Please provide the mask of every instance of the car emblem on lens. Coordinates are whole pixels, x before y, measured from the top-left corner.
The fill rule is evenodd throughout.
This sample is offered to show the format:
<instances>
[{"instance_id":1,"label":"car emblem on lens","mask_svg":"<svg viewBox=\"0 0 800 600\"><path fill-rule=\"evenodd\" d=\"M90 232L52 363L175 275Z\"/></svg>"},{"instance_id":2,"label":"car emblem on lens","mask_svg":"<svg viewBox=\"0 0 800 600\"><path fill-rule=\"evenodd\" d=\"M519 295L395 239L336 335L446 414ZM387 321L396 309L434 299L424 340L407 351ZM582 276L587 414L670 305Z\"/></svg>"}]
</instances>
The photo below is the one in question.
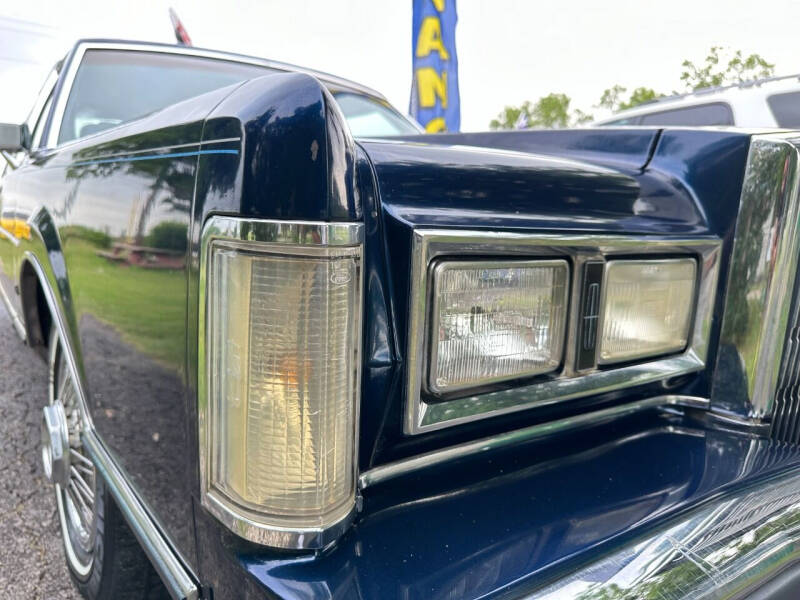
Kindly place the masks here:
<instances>
[{"instance_id":1,"label":"car emblem on lens","mask_svg":"<svg viewBox=\"0 0 800 600\"><path fill-rule=\"evenodd\" d=\"M336 270L331 273L330 278L331 283L335 285L341 285L349 283L351 279L351 275L349 271L343 270Z\"/></svg>"}]
</instances>

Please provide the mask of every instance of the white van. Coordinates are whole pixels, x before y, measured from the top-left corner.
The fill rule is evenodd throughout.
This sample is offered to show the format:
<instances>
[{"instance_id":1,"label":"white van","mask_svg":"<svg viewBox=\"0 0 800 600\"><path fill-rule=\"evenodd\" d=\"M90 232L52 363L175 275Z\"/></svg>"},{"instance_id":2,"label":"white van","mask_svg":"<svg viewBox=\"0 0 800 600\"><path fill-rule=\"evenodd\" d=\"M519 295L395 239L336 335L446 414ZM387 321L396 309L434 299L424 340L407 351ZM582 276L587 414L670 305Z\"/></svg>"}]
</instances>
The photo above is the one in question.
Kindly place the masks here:
<instances>
[{"instance_id":1,"label":"white van","mask_svg":"<svg viewBox=\"0 0 800 600\"><path fill-rule=\"evenodd\" d=\"M752 81L724 87L705 89L686 94L664 98L630 109L619 112L609 118L596 121L591 125L600 126L712 126L731 126L761 128L775 127L796 129L800 128L800 74Z\"/></svg>"}]
</instances>

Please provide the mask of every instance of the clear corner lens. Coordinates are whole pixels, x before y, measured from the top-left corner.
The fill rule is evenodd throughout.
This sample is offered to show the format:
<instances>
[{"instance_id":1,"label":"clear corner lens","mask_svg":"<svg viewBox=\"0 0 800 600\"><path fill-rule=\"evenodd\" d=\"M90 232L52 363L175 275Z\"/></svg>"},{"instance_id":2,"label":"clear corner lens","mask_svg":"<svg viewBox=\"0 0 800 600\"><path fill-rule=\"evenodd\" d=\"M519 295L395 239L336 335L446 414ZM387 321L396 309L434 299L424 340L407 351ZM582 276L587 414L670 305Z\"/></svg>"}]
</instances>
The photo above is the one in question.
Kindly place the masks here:
<instances>
[{"instance_id":1,"label":"clear corner lens","mask_svg":"<svg viewBox=\"0 0 800 600\"><path fill-rule=\"evenodd\" d=\"M343 517L353 505L355 490L355 471L358 355L360 335L360 252L358 248L304 248L291 255L282 250L264 253L225 243L212 244L208 283L208 326L210 401L210 487L246 511L249 518L270 525L292 527L322 527Z\"/></svg>"},{"instance_id":2,"label":"clear corner lens","mask_svg":"<svg viewBox=\"0 0 800 600\"><path fill-rule=\"evenodd\" d=\"M680 351L686 346L690 332L690 322L695 300L696 274L697 264L694 258L655 260L616 260L607 262L599 357L599 364L607 364L628 361Z\"/></svg>"},{"instance_id":3,"label":"clear corner lens","mask_svg":"<svg viewBox=\"0 0 800 600\"><path fill-rule=\"evenodd\" d=\"M499 381L545 373L556 369L561 362L566 316L569 266L565 260L489 262L440 262L433 269L433 305L431 331L431 356L429 386L434 393L442 393Z\"/></svg>"}]
</instances>

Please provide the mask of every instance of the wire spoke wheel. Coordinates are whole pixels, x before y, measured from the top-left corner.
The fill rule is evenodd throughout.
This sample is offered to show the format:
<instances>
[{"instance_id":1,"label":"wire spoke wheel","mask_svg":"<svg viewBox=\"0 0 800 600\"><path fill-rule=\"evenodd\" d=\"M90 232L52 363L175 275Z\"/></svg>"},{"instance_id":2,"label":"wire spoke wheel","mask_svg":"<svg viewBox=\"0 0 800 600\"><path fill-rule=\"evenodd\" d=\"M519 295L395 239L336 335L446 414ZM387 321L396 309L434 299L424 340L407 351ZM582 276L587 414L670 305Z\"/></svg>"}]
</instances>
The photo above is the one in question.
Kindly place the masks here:
<instances>
[{"instance_id":1,"label":"wire spoke wheel","mask_svg":"<svg viewBox=\"0 0 800 600\"><path fill-rule=\"evenodd\" d=\"M58 403L62 405L66 421L69 449L69 471L66 485L56 484L56 496L68 562L79 576L88 576L91 569L95 539L96 503L96 471L81 442L81 433L84 420L82 412L83 408L77 393L59 338L55 336L50 358L50 387L49 401L51 405Z\"/></svg>"}]
</instances>

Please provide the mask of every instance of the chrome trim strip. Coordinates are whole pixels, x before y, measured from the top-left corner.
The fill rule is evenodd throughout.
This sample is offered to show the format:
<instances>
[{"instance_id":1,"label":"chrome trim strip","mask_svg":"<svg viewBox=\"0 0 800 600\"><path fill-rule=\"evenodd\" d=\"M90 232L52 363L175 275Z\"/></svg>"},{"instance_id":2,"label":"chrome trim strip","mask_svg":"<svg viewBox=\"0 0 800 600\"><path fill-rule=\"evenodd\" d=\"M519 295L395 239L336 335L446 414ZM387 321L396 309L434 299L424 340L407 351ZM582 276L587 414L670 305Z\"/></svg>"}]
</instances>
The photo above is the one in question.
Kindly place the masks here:
<instances>
[{"instance_id":1,"label":"chrome trim strip","mask_svg":"<svg viewBox=\"0 0 800 600\"><path fill-rule=\"evenodd\" d=\"M174 598L193 600L198 598L198 589L184 562L178 558L179 554L166 540L139 498L133 491L122 470L116 464L102 445L89 416L87 398L77 367L74 350L64 319L40 261L32 252L26 250L24 257L34 269L65 350L65 358L73 378L78 396L85 409L80 412L85 416L83 440L84 444L91 453L98 469L103 475L119 506L148 556Z\"/></svg>"},{"instance_id":2,"label":"chrome trim strip","mask_svg":"<svg viewBox=\"0 0 800 600\"><path fill-rule=\"evenodd\" d=\"M531 600L556 600L567 597L588 600L602 600L610 598L656 598L663 600L703 599L726 600L747 598L786 569L797 565L800 557L800 474L796 468L791 472L725 495L691 512L599 559L530 594L518 594L514 596Z\"/></svg>"},{"instance_id":3,"label":"chrome trim strip","mask_svg":"<svg viewBox=\"0 0 800 600\"><path fill-rule=\"evenodd\" d=\"M712 392L712 404L760 420L770 419L776 391L800 248L800 141L797 133L756 136L752 137L742 189L729 274L717 366ZM745 389L732 396L725 383L734 378L741 379L742 370L746 381ZM722 355L733 351L732 357ZM732 374L731 368L741 372Z\"/></svg>"},{"instance_id":4,"label":"chrome trim strip","mask_svg":"<svg viewBox=\"0 0 800 600\"><path fill-rule=\"evenodd\" d=\"M97 155L86 159L84 162L91 162L114 158L131 156L150 153L157 154L157 153L172 150L199 146L218 143L223 143L240 142L242 138L236 137L227 138L213 139L187 143L136 150Z\"/></svg>"},{"instance_id":5,"label":"chrome trim strip","mask_svg":"<svg viewBox=\"0 0 800 600\"><path fill-rule=\"evenodd\" d=\"M510 446L564 432L600 424L647 410L668 407L685 407L706 410L709 406L709 400L700 397L673 395L662 395L619 405L539 424L497 435L433 451L409 458L375 467L362 473L359 478L359 486L361 490L385 481L475 454Z\"/></svg>"},{"instance_id":6,"label":"chrome trim strip","mask_svg":"<svg viewBox=\"0 0 800 600\"><path fill-rule=\"evenodd\" d=\"M199 596L199 590L177 553L164 538L121 470L105 448L95 430L88 430L81 435L84 446L88 451L98 471L103 477L124 517L173 598L181 600L196 600Z\"/></svg>"},{"instance_id":7,"label":"chrome trim strip","mask_svg":"<svg viewBox=\"0 0 800 600\"><path fill-rule=\"evenodd\" d=\"M210 436L208 384L207 380L208 354L206 347L207 290L208 256L213 240L228 240L254 242L254 250L269 248L267 244L292 247L292 252L302 253L302 247L336 247L344 249L358 247L363 261L364 227L362 223L349 223L259 220L214 215L210 217L203 226L200 247L200 272L198 290L198 430L202 505L234 533L252 542L283 549L320 549L339 538L350 526L357 512L357 497L341 517L324 527L292 528L263 524L250 517L245 509L234 511L229 502L222 500L210 486ZM356 442L354 446L353 469L357 469L360 390L360 369L361 353L360 348L362 317L359 321L359 351L357 361L355 427ZM360 270L362 306L356 308L360 315L363 311L363 263Z\"/></svg>"},{"instance_id":8,"label":"chrome trim strip","mask_svg":"<svg viewBox=\"0 0 800 600\"><path fill-rule=\"evenodd\" d=\"M324 548L342 536L350 527L357 513L356 503L340 518L323 528L288 528L273 526L267 526L251 519L244 513L234 513L229 506L211 491L205 493L203 499L203 505L230 530L246 540L266 546L277 548L295 550Z\"/></svg>"},{"instance_id":9,"label":"chrome trim strip","mask_svg":"<svg viewBox=\"0 0 800 600\"><path fill-rule=\"evenodd\" d=\"M257 241L267 243L306 246L357 246L364 242L364 229L362 223L261 220L222 216L211 216L203 228L203 240L224 239L239 241Z\"/></svg>"},{"instance_id":10,"label":"chrome trim strip","mask_svg":"<svg viewBox=\"0 0 800 600\"><path fill-rule=\"evenodd\" d=\"M567 400L658 381L705 369L721 253L721 241L714 237L682 238L606 235L529 234L484 231L420 229L413 232L405 397L404 433L413 435L476 420ZM572 263L570 308L578 305L583 264L590 260L605 260L630 255L674 255L697 256L699 273L697 299L690 341L683 353L623 367L575 372L575 341L577 320L570 309L564 363L560 372L552 378L514 388L444 401L428 402L422 395L426 363L425 345L429 290L428 267L435 258L443 256L520 257L543 259L568 257Z\"/></svg>"},{"instance_id":11,"label":"chrome trim strip","mask_svg":"<svg viewBox=\"0 0 800 600\"><path fill-rule=\"evenodd\" d=\"M64 83L55 102L53 116L48 134L46 148L59 148L57 141L67 100L71 91L78 68L87 50L119 50L182 55L214 59L258 66L279 71L305 73L316 77L325 84L330 84L352 89L385 101L385 97L377 91L357 83L330 74L270 60L218 51L199 49L191 47L140 43L110 42L94 42L89 41L80 43L76 49L68 71L64 76ZM78 140L72 140L60 146L66 146Z\"/></svg>"}]
</instances>

